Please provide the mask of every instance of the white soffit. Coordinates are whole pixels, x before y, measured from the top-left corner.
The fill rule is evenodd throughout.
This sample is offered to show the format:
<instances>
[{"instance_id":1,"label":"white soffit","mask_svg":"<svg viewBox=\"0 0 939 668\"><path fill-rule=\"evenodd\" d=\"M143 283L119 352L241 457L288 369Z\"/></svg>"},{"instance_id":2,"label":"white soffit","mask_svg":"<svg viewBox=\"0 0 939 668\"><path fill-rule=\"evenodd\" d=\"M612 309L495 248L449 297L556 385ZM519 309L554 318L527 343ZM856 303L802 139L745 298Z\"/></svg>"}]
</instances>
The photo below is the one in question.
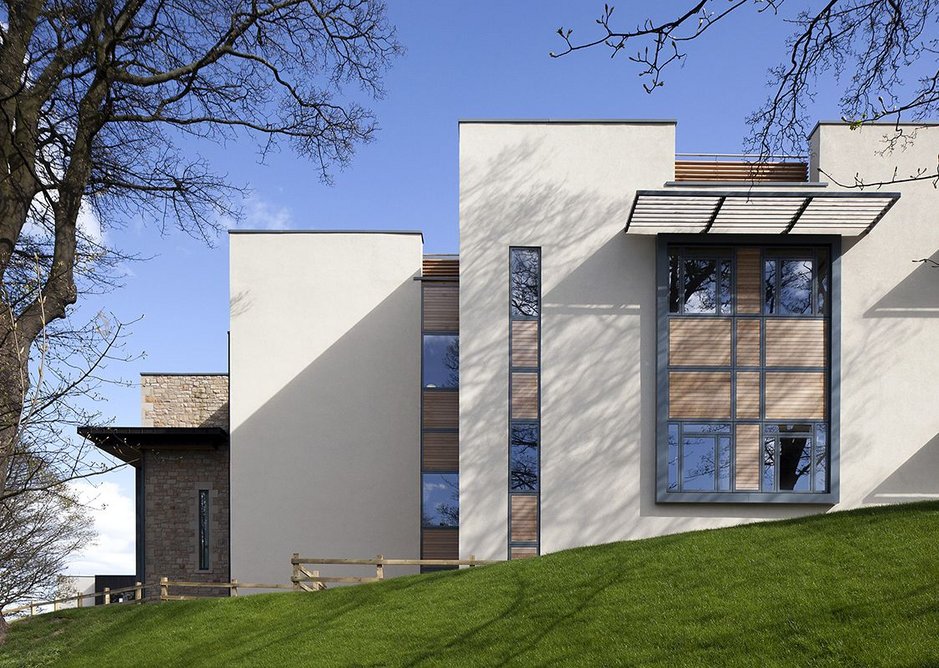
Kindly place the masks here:
<instances>
[{"instance_id":1,"label":"white soffit","mask_svg":"<svg viewBox=\"0 0 939 668\"><path fill-rule=\"evenodd\" d=\"M736 234L831 234L845 236L866 235L883 217L900 197L900 193L793 190L789 191L727 190L669 190L638 190L624 231L631 234L687 233Z\"/></svg>"}]
</instances>

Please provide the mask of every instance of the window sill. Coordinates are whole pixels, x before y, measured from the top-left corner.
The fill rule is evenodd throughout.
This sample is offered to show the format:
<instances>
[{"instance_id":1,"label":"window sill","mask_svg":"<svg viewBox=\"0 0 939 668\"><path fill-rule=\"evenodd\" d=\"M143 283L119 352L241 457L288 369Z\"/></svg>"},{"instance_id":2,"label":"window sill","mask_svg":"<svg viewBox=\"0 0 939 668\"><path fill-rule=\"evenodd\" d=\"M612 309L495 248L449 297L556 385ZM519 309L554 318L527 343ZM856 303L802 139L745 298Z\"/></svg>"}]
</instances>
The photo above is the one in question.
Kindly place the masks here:
<instances>
[{"instance_id":1,"label":"window sill","mask_svg":"<svg viewBox=\"0 0 939 668\"><path fill-rule=\"evenodd\" d=\"M720 504L724 503L739 504L778 504L801 505L836 505L839 501L839 492L823 493L786 493L738 492L668 492L658 491L655 503L707 503Z\"/></svg>"}]
</instances>

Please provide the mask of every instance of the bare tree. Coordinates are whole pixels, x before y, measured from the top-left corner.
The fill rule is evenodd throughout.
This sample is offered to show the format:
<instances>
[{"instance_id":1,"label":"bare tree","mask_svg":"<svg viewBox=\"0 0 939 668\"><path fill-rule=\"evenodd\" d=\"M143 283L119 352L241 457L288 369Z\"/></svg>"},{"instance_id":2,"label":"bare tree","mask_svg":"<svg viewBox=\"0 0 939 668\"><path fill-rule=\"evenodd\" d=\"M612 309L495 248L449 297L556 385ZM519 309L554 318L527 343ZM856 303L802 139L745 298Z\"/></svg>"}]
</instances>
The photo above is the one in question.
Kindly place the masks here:
<instances>
[{"instance_id":1,"label":"bare tree","mask_svg":"<svg viewBox=\"0 0 939 668\"><path fill-rule=\"evenodd\" d=\"M8 474L11 483L20 489L43 483L54 489L54 493L43 491L26 491L0 499L0 610L12 604L48 599L54 595L59 575L63 570L70 555L86 546L95 534L89 524L86 511L70 488L51 479L56 468L35 461L43 456L30 452L20 452L13 458L15 462ZM0 644L6 635L6 621L0 616Z\"/></svg>"},{"instance_id":2,"label":"bare tree","mask_svg":"<svg viewBox=\"0 0 939 668\"><path fill-rule=\"evenodd\" d=\"M358 143L370 141L376 130L375 119L363 102L383 95L383 74L401 50L382 2L374 0L6 0L0 4L0 284L0 494L11 499L88 474L80 447L63 455L53 436L76 410L62 399L101 380L94 370L111 357L122 326L103 326L100 319L75 327L68 318L80 294L113 284L115 265L125 258L104 243L96 230L141 217L163 232L175 227L194 237L211 240L224 219L240 214L233 200L242 191L181 145L195 140L221 143L255 137L263 154L283 143L313 163L319 178L328 183L332 168L346 164ZM28 441L43 452L28 476L9 480ZM41 378L58 380L41 391L36 382ZM32 426L45 425L44 438L37 438Z\"/></svg>"},{"instance_id":3,"label":"bare tree","mask_svg":"<svg viewBox=\"0 0 939 668\"><path fill-rule=\"evenodd\" d=\"M667 69L688 57L687 44L717 32L714 27L731 14L751 11L793 23L795 29L786 43L787 61L770 69L767 85L772 91L764 104L747 118L751 130L744 143L745 150L760 156L803 152L805 137L812 125L806 111L816 92L816 82L831 72L841 85L839 105L843 119L857 126L878 121L892 122L885 132L885 153L916 139L917 124L939 112L939 45L932 30L939 20L936 0L827 0L820 9L785 15L784 0L693 0L666 19L645 18L635 22L632 27L615 22L613 5L605 5L597 23L597 34L581 41L575 38L573 29L562 27L557 30L564 47L550 56L559 58L581 50L609 49L611 57L624 56L638 66L645 90L650 93L663 85ZM861 188L913 181L929 181L939 187L939 162L917 167L911 174L897 172L887 180L866 181L857 173L853 182L838 185Z\"/></svg>"}]
</instances>

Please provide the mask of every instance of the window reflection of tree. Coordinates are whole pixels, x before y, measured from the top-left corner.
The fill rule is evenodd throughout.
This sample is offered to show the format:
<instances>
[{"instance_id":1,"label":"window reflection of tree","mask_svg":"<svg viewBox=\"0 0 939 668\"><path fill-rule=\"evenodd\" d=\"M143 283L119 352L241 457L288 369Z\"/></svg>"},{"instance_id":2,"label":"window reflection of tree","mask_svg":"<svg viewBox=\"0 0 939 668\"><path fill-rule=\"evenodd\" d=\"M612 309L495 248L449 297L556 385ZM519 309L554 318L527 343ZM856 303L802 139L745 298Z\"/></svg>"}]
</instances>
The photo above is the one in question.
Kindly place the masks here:
<instances>
[{"instance_id":1,"label":"window reflection of tree","mask_svg":"<svg viewBox=\"0 0 939 668\"><path fill-rule=\"evenodd\" d=\"M674 313L682 312L691 314L706 313L718 313L718 302L722 312L729 314L731 310L732 263L728 260L692 258L681 259L678 255L671 255L669 259L669 312ZM680 266L684 271L679 271Z\"/></svg>"},{"instance_id":2,"label":"window reflection of tree","mask_svg":"<svg viewBox=\"0 0 939 668\"><path fill-rule=\"evenodd\" d=\"M447 371L447 385L450 387L458 387L459 383L459 338L453 337L448 343L444 359L444 364Z\"/></svg>"},{"instance_id":3,"label":"window reflection of tree","mask_svg":"<svg viewBox=\"0 0 939 668\"><path fill-rule=\"evenodd\" d=\"M539 474L538 467L538 460L539 430L537 425L532 424L512 425L511 440L510 490L515 491L537 491Z\"/></svg>"},{"instance_id":4,"label":"window reflection of tree","mask_svg":"<svg viewBox=\"0 0 939 668\"><path fill-rule=\"evenodd\" d=\"M431 509L426 508L427 500L422 505L422 523L424 527L433 528L457 528L459 524L459 490L457 474L438 474L436 477L440 483L446 487L447 500L437 502Z\"/></svg>"},{"instance_id":5,"label":"window reflection of tree","mask_svg":"<svg viewBox=\"0 0 939 668\"><path fill-rule=\"evenodd\" d=\"M510 267L510 298L511 314L516 317L538 317L540 310L540 253L535 249L512 248Z\"/></svg>"}]
</instances>

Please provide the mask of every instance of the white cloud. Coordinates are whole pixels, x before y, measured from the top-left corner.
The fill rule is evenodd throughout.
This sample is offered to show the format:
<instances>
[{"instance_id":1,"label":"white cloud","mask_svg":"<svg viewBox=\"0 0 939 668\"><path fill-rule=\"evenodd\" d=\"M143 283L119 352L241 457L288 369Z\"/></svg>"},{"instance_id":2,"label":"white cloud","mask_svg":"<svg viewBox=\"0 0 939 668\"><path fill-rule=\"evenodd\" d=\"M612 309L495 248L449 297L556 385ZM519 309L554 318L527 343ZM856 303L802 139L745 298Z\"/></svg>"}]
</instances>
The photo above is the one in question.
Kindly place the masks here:
<instances>
[{"instance_id":1,"label":"white cloud","mask_svg":"<svg viewBox=\"0 0 939 668\"><path fill-rule=\"evenodd\" d=\"M78 229L81 234L90 241L98 245L104 245L106 240L100 221L91 209L83 202L80 208L76 223Z\"/></svg>"},{"instance_id":2,"label":"white cloud","mask_svg":"<svg viewBox=\"0 0 939 668\"><path fill-rule=\"evenodd\" d=\"M293 223L293 214L289 208L275 204L253 195L246 198L244 204L244 218L237 223L230 219L223 222L227 228L277 230L291 228Z\"/></svg>"},{"instance_id":3,"label":"white cloud","mask_svg":"<svg viewBox=\"0 0 939 668\"><path fill-rule=\"evenodd\" d=\"M87 481L77 481L70 484L81 502L89 507L89 511L97 537L83 552L73 557L65 573L72 575L119 574L135 574L135 508L134 499L124 493L120 485L114 482L102 482L94 484Z\"/></svg>"}]
</instances>

